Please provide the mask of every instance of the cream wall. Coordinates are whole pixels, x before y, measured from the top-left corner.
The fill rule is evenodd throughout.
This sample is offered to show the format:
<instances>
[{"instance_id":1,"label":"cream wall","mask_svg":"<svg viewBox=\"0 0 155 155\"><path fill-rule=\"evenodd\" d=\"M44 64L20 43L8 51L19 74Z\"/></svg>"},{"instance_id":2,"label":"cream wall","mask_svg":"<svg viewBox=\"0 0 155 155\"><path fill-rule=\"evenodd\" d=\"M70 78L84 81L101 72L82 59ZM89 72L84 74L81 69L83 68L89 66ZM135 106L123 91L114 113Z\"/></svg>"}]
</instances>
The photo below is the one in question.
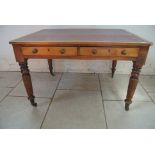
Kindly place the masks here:
<instances>
[{"instance_id":1,"label":"cream wall","mask_svg":"<svg viewBox=\"0 0 155 155\"><path fill-rule=\"evenodd\" d=\"M0 26L0 44L1 42L0 49L0 71L15 71L19 70L19 67L15 60L13 52L11 45L9 45L9 41L11 40L41 29L52 28L118 28L125 29L138 35L154 43L155 44L155 26ZM54 70L57 72L78 72L105 73L110 72L111 65L111 61L96 61L88 60L90 61L80 60L54 60ZM155 46L154 44L150 49L148 57L146 64L143 68L142 70L142 74L150 74L155 75ZM31 71L44 72L48 72L48 68L47 61L45 60L30 60L29 62L29 66ZM124 62L120 61L122 62L118 62L117 69L117 73L125 74L130 72L131 70L131 62Z\"/></svg>"}]
</instances>

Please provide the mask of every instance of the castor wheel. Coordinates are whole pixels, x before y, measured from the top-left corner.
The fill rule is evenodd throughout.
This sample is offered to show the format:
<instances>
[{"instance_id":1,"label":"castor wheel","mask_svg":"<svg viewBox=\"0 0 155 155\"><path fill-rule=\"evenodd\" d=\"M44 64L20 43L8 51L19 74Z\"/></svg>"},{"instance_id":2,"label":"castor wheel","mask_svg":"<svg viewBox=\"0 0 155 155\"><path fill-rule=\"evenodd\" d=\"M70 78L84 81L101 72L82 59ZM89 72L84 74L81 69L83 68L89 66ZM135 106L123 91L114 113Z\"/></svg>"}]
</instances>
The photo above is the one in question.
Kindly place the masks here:
<instances>
[{"instance_id":1,"label":"castor wheel","mask_svg":"<svg viewBox=\"0 0 155 155\"><path fill-rule=\"evenodd\" d=\"M49 73L53 76L54 76L56 75L52 72Z\"/></svg>"},{"instance_id":2,"label":"castor wheel","mask_svg":"<svg viewBox=\"0 0 155 155\"><path fill-rule=\"evenodd\" d=\"M27 98L29 99L32 106L37 107L37 103L35 103L35 97L34 96L31 96Z\"/></svg>"},{"instance_id":3,"label":"castor wheel","mask_svg":"<svg viewBox=\"0 0 155 155\"><path fill-rule=\"evenodd\" d=\"M33 102L31 102L31 105L35 107L37 107L37 103Z\"/></svg>"},{"instance_id":4,"label":"castor wheel","mask_svg":"<svg viewBox=\"0 0 155 155\"><path fill-rule=\"evenodd\" d=\"M126 103L125 106L125 110L128 111L129 111L129 104Z\"/></svg>"},{"instance_id":5,"label":"castor wheel","mask_svg":"<svg viewBox=\"0 0 155 155\"><path fill-rule=\"evenodd\" d=\"M129 111L129 107L132 102L133 101L125 99L125 110L128 111Z\"/></svg>"}]
</instances>

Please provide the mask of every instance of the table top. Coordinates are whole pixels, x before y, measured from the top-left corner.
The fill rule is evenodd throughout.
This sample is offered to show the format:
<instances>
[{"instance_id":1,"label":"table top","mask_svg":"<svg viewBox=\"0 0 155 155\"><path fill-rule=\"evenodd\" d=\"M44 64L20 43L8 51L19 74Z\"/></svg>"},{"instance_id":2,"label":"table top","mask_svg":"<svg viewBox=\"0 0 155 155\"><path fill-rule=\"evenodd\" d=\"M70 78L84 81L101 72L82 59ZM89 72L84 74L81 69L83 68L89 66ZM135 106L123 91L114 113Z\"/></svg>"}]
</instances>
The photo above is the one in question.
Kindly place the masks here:
<instances>
[{"instance_id":1,"label":"table top","mask_svg":"<svg viewBox=\"0 0 155 155\"><path fill-rule=\"evenodd\" d=\"M39 31L25 36L9 42L11 43L9 44L50 44L55 43L59 44L66 43L75 44L79 45L83 43L93 44L94 43L99 43L108 45L126 45L124 44L131 45L151 45L151 42L147 41L140 37L136 35L125 30L119 29L44 29Z\"/></svg>"}]
</instances>

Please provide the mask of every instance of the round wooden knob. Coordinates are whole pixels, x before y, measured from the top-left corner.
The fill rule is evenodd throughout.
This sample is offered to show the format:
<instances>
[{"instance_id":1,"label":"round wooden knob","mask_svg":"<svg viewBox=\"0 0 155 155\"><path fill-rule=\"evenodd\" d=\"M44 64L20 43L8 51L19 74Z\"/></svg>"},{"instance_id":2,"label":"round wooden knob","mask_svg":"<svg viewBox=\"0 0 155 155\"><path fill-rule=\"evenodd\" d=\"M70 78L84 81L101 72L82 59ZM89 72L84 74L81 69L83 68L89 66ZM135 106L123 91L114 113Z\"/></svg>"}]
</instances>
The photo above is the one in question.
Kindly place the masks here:
<instances>
[{"instance_id":1,"label":"round wooden knob","mask_svg":"<svg viewBox=\"0 0 155 155\"><path fill-rule=\"evenodd\" d=\"M37 50L36 48L32 50L33 55L34 54L38 53L38 48Z\"/></svg>"},{"instance_id":2,"label":"round wooden knob","mask_svg":"<svg viewBox=\"0 0 155 155\"><path fill-rule=\"evenodd\" d=\"M92 51L92 55L93 53L95 55L97 52L96 48L95 50L94 48Z\"/></svg>"},{"instance_id":3,"label":"round wooden knob","mask_svg":"<svg viewBox=\"0 0 155 155\"><path fill-rule=\"evenodd\" d=\"M124 50L120 53L123 55L127 55L127 51L125 50Z\"/></svg>"},{"instance_id":4,"label":"round wooden knob","mask_svg":"<svg viewBox=\"0 0 155 155\"><path fill-rule=\"evenodd\" d=\"M61 49L60 52L61 54L65 54L65 49Z\"/></svg>"}]
</instances>

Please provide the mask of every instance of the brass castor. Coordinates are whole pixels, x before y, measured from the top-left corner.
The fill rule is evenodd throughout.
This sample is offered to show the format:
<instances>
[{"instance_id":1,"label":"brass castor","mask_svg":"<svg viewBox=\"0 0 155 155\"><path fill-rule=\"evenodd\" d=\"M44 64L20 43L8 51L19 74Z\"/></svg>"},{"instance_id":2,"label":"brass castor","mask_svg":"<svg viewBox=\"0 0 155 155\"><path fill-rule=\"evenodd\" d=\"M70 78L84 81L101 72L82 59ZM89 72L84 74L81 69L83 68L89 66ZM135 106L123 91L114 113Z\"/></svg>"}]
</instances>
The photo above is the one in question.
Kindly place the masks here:
<instances>
[{"instance_id":1,"label":"brass castor","mask_svg":"<svg viewBox=\"0 0 155 155\"><path fill-rule=\"evenodd\" d=\"M50 70L50 74L53 76L55 76L55 75L52 70L51 72Z\"/></svg>"},{"instance_id":2,"label":"brass castor","mask_svg":"<svg viewBox=\"0 0 155 155\"><path fill-rule=\"evenodd\" d=\"M131 105L126 103L125 106L125 110L128 111L129 111L129 105Z\"/></svg>"},{"instance_id":3,"label":"brass castor","mask_svg":"<svg viewBox=\"0 0 155 155\"><path fill-rule=\"evenodd\" d=\"M125 103L125 110L128 111L129 111L129 107L132 102L133 101L128 101L126 98Z\"/></svg>"},{"instance_id":4,"label":"brass castor","mask_svg":"<svg viewBox=\"0 0 155 155\"><path fill-rule=\"evenodd\" d=\"M37 103L34 101L35 97L33 96L32 96L27 99L29 99L32 106L37 107Z\"/></svg>"},{"instance_id":5,"label":"brass castor","mask_svg":"<svg viewBox=\"0 0 155 155\"><path fill-rule=\"evenodd\" d=\"M35 107L37 107L37 103L33 102L31 102L31 105Z\"/></svg>"}]
</instances>

